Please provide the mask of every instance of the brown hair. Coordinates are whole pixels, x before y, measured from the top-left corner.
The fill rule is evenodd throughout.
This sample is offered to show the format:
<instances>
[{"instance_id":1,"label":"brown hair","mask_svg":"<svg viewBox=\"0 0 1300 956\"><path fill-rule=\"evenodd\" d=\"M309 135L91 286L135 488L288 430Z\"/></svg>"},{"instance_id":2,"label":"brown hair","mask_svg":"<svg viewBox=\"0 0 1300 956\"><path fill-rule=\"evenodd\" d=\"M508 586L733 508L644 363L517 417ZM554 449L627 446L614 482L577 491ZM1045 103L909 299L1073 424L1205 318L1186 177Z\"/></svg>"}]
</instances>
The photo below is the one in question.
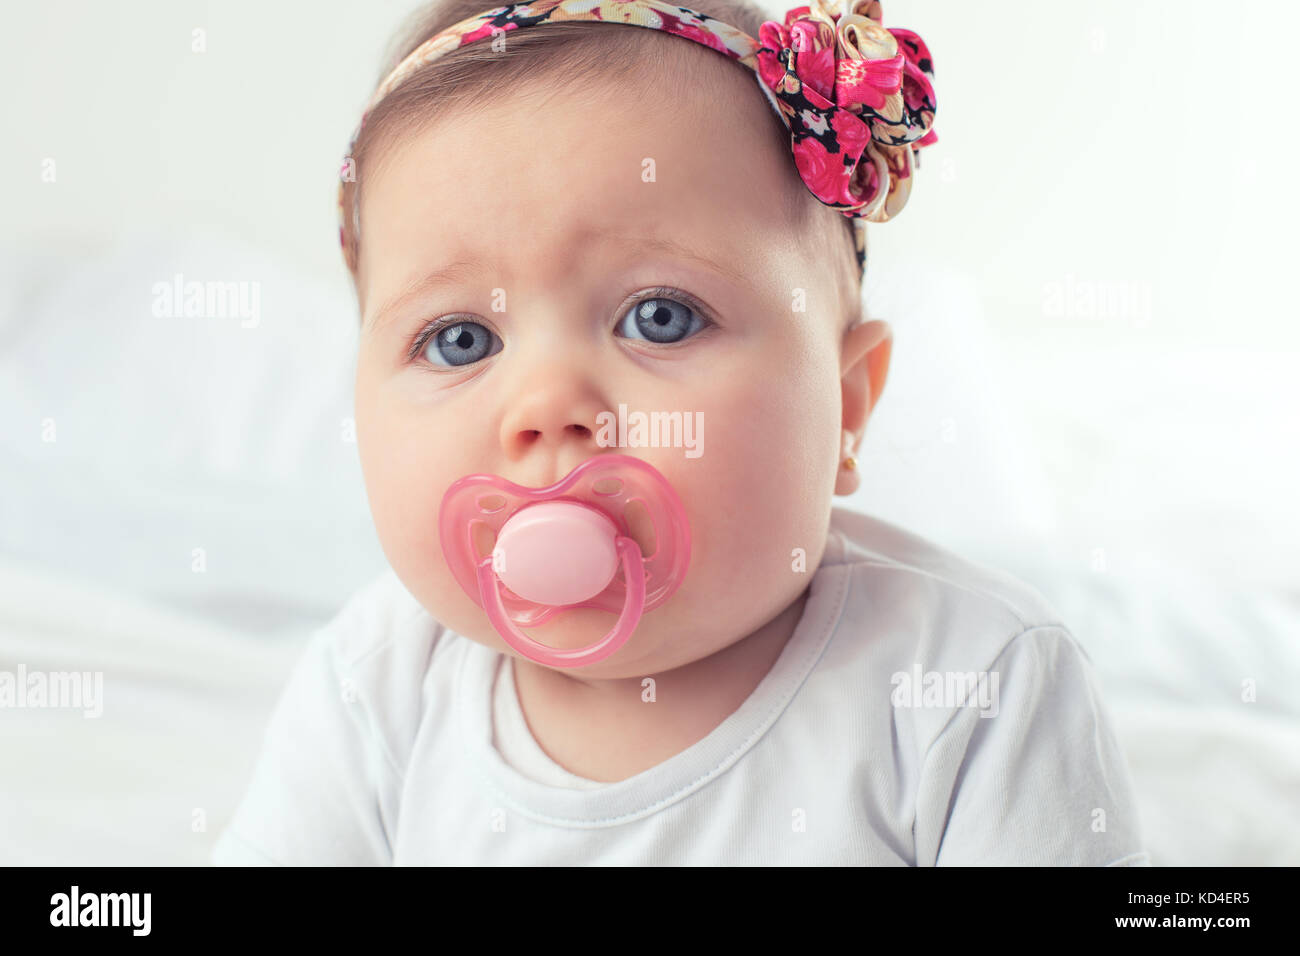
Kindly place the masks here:
<instances>
[{"instance_id":1,"label":"brown hair","mask_svg":"<svg viewBox=\"0 0 1300 956\"><path fill-rule=\"evenodd\" d=\"M732 95L733 86L709 81L708 70L739 69L752 76L751 69L710 51L691 52L692 43L659 31L587 22L553 22L536 29L511 31L506 52L493 51L491 42L471 43L419 70L392 91L370 113L351 153L353 179L343 183L343 248L348 267L359 293L361 192L366 170L380 167L389 145L425 128L439 118L514 85L584 84L594 76L620 77L645 68L647 61L665 66L665 74L680 85L680 96L704 85L713 95ZM416 47L448 26L491 9L483 0L435 0L413 12L392 42L376 86ZM736 27L755 38L768 15L748 0L694 0L687 7ZM786 201L786 214L794 230L804 229L809 211L822 206L800 179L791 156ZM854 253L851 220L838 215L824 217L841 231L847 262L842 270L856 301L861 275ZM766 103L773 147L790 154L789 130ZM752 96L763 97L755 82Z\"/></svg>"}]
</instances>

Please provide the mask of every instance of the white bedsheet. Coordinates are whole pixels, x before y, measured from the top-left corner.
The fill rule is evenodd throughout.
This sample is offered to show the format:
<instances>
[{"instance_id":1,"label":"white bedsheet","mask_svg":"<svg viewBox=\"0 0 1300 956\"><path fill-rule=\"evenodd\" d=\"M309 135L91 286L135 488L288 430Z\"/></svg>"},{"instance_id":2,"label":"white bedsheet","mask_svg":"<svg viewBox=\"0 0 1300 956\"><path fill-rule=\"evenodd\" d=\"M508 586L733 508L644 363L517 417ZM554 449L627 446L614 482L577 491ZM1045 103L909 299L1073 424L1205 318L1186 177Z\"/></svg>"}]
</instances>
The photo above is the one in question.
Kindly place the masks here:
<instances>
[{"instance_id":1,"label":"white bedsheet","mask_svg":"<svg viewBox=\"0 0 1300 956\"><path fill-rule=\"evenodd\" d=\"M144 603L68 577L0 561L0 670L11 671L103 671L102 714L89 717L80 709L0 709L0 865L182 865L206 863L210 846L239 799L270 708L306 633L267 634L260 639L210 623L206 618Z\"/></svg>"}]
</instances>

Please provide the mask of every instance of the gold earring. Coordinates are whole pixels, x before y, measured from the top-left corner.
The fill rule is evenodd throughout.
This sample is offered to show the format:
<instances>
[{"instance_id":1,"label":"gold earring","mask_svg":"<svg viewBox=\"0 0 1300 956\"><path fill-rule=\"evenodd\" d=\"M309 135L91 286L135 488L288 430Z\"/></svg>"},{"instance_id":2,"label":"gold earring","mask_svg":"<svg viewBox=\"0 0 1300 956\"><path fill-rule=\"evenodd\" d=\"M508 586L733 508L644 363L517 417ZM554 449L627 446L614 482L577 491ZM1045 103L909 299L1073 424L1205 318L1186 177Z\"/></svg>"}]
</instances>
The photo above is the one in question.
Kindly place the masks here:
<instances>
[{"instance_id":1,"label":"gold earring","mask_svg":"<svg viewBox=\"0 0 1300 956\"><path fill-rule=\"evenodd\" d=\"M856 469L856 461L854 457L850 456L844 460L843 465L844 468L851 471Z\"/></svg>"}]
</instances>

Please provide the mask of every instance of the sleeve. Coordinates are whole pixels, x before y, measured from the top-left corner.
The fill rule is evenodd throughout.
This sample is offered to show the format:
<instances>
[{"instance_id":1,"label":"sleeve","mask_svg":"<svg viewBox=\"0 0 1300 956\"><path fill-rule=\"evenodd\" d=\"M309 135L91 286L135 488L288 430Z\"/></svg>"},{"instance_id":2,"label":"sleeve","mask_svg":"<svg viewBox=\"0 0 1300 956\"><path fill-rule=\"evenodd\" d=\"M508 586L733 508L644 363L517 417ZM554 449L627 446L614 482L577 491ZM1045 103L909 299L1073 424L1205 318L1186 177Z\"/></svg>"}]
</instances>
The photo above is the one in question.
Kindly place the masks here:
<instances>
[{"instance_id":1,"label":"sleeve","mask_svg":"<svg viewBox=\"0 0 1300 956\"><path fill-rule=\"evenodd\" d=\"M918 865L1149 866L1128 768L1101 701L1091 663L1069 631L1057 625L1029 628L1008 643L986 673L992 707L958 707L926 752L918 794L915 830Z\"/></svg>"},{"instance_id":2,"label":"sleeve","mask_svg":"<svg viewBox=\"0 0 1300 956\"><path fill-rule=\"evenodd\" d=\"M334 630L327 627L311 637L273 710L247 790L232 819L214 845L211 860L216 865L390 865L391 849L381 805L381 793L396 771L369 716L368 695L354 674L340 665Z\"/></svg>"}]
</instances>

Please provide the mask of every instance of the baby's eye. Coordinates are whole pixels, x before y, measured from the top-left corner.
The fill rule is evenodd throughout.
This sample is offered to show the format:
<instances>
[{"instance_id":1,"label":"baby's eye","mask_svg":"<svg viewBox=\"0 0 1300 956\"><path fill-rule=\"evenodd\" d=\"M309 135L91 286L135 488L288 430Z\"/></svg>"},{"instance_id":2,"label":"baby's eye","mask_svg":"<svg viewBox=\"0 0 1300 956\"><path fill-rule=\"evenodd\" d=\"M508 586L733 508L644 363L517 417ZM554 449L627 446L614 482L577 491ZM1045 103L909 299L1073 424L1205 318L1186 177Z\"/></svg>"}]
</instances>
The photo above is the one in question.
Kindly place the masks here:
<instances>
[{"instance_id":1,"label":"baby's eye","mask_svg":"<svg viewBox=\"0 0 1300 956\"><path fill-rule=\"evenodd\" d=\"M500 341L493 332L481 324L469 321L454 321L426 334L423 342L417 343L417 349L433 365L458 367L474 363L500 350Z\"/></svg>"},{"instance_id":2,"label":"baby's eye","mask_svg":"<svg viewBox=\"0 0 1300 956\"><path fill-rule=\"evenodd\" d=\"M630 338L640 338L655 343L665 344L677 342L697 333L709 324L694 307L667 297L657 296L641 300L632 306L617 327L618 333Z\"/></svg>"}]
</instances>

